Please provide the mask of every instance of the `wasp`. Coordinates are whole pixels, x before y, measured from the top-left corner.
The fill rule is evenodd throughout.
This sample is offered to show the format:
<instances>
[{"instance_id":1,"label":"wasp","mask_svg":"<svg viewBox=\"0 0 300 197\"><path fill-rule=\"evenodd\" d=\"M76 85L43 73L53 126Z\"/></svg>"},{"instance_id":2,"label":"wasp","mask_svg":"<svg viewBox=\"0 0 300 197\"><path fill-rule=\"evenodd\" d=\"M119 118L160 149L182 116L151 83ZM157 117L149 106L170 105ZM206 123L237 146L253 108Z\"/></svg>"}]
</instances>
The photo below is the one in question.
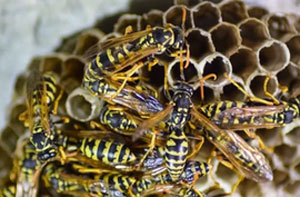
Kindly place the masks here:
<instances>
[{"instance_id":1,"label":"wasp","mask_svg":"<svg viewBox=\"0 0 300 197\"><path fill-rule=\"evenodd\" d=\"M4 188L0 191L0 196L3 197L15 197L16 195L16 185L14 184L10 184L12 185L9 185Z\"/></svg>"},{"instance_id":2,"label":"wasp","mask_svg":"<svg viewBox=\"0 0 300 197\"><path fill-rule=\"evenodd\" d=\"M56 114L57 112L58 103L62 95L62 92L57 96L58 89L57 80L54 74L49 72L41 74L37 71L32 71L28 78L26 92L27 90L27 110L21 114L19 118L25 121L25 125L29 127L31 133L30 140L34 146L37 152L38 158L41 161L45 161L49 159L54 158L57 154L57 150L53 142L55 137L55 133L56 127L50 116ZM64 119L65 123L69 120Z\"/></svg>"},{"instance_id":3,"label":"wasp","mask_svg":"<svg viewBox=\"0 0 300 197\"><path fill-rule=\"evenodd\" d=\"M207 196L203 193L199 191L198 191L194 188L181 188L178 192L178 196L181 197L188 197L186 196L193 197L203 197Z\"/></svg>"}]
</instances>

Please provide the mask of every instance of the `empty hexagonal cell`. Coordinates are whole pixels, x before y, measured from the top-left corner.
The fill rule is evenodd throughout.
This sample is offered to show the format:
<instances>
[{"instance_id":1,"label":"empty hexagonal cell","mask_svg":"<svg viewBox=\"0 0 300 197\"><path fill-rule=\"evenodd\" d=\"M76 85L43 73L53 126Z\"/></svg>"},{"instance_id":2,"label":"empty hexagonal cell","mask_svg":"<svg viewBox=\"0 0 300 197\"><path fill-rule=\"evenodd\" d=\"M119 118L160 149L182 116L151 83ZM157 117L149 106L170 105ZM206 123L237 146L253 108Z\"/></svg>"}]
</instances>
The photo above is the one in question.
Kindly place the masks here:
<instances>
[{"instance_id":1,"label":"empty hexagonal cell","mask_svg":"<svg viewBox=\"0 0 300 197\"><path fill-rule=\"evenodd\" d=\"M195 59L198 60L211 53L215 50L209 33L202 31L204 30L196 29L190 29L186 34L186 38L187 42L189 45L190 52L190 56Z\"/></svg>"},{"instance_id":2,"label":"empty hexagonal cell","mask_svg":"<svg viewBox=\"0 0 300 197\"><path fill-rule=\"evenodd\" d=\"M187 7L180 5L176 5L171 7L164 13L163 19L164 25L169 24L171 24L170 23L174 25L182 28L183 18L184 8L186 11L186 19L184 23L184 29L188 29L192 27L191 11Z\"/></svg>"},{"instance_id":3,"label":"empty hexagonal cell","mask_svg":"<svg viewBox=\"0 0 300 197\"><path fill-rule=\"evenodd\" d=\"M13 107L12 108L10 112L9 119L9 123L19 137L20 136L25 132L24 122L20 121L19 118L20 114L24 112L27 108L25 104L19 104Z\"/></svg>"},{"instance_id":4,"label":"empty hexagonal cell","mask_svg":"<svg viewBox=\"0 0 300 197\"><path fill-rule=\"evenodd\" d=\"M277 186L279 186L285 184L289 179L289 175L287 171L284 171L276 169L273 172L273 183Z\"/></svg>"},{"instance_id":5,"label":"empty hexagonal cell","mask_svg":"<svg viewBox=\"0 0 300 197\"><path fill-rule=\"evenodd\" d=\"M0 163L0 167L1 171L5 169L9 170L10 169L12 168L12 159L13 155L12 152L7 152L2 148L4 147L0 146L0 156L1 158ZM1 173L0 177L2 175Z\"/></svg>"},{"instance_id":6,"label":"empty hexagonal cell","mask_svg":"<svg viewBox=\"0 0 300 197\"><path fill-rule=\"evenodd\" d=\"M287 16L282 15L278 14L274 14L270 15L265 19L268 26L268 27L271 37L276 39L281 40L285 37L289 35L294 34L296 33L296 29Z\"/></svg>"},{"instance_id":7,"label":"empty hexagonal cell","mask_svg":"<svg viewBox=\"0 0 300 197\"><path fill-rule=\"evenodd\" d=\"M100 31L96 29L92 29L82 33L78 38L77 40L76 47L74 51L74 54L78 55L91 56L96 54L90 54L100 52L95 49L97 49L96 47L99 41L103 36L104 34Z\"/></svg>"},{"instance_id":8,"label":"empty hexagonal cell","mask_svg":"<svg viewBox=\"0 0 300 197\"><path fill-rule=\"evenodd\" d=\"M297 155L297 147L295 146L290 146L286 144L285 144L275 147L274 152L280 159L284 164L285 165L287 166L292 164L291 162L294 160Z\"/></svg>"},{"instance_id":9,"label":"empty hexagonal cell","mask_svg":"<svg viewBox=\"0 0 300 197\"><path fill-rule=\"evenodd\" d=\"M183 61L181 64L180 60L174 60L168 67L168 81L171 85L172 84L177 81L183 81L181 80L188 81L197 81L198 79L198 72L195 66L197 64L192 61L189 62L189 66L187 68L183 68L182 72L180 68L180 67L185 65L186 61Z\"/></svg>"},{"instance_id":10,"label":"empty hexagonal cell","mask_svg":"<svg viewBox=\"0 0 300 197\"><path fill-rule=\"evenodd\" d=\"M257 69L258 64L258 60L256 55L255 52L250 49L246 48L240 48L238 51L231 56L230 55L230 60L232 67L232 72L245 80L246 79L253 73L255 69Z\"/></svg>"},{"instance_id":11,"label":"empty hexagonal cell","mask_svg":"<svg viewBox=\"0 0 300 197\"><path fill-rule=\"evenodd\" d=\"M253 49L257 49L260 45L264 43L264 41L268 40L270 36L269 35L268 31L264 23L254 18L250 18L244 21L239 24L240 32L240 34L242 38L242 44Z\"/></svg>"},{"instance_id":12,"label":"empty hexagonal cell","mask_svg":"<svg viewBox=\"0 0 300 197\"><path fill-rule=\"evenodd\" d=\"M146 29L147 25L148 25L152 26L150 27L163 26L163 12L159 10L153 10L149 12L148 13L143 15L140 21L140 29L142 30Z\"/></svg>"},{"instance_id":13,"label":"empty hexagonal cell","mask_svg":"<svg viewBox=\"0 0 300 197\"><path fill-rule=\"evenodd\" d=\"M221 95L221 100L228 100L243 101L245 99L245 95L239 90L238 89L235 85L231 84L230 84L223 86L223 93ZM241 87L243 87L242 85L238 83Z\"/></svg>"},{"instance_id":14,"label":"empty hexagonal cell","mask_svg":"<svg viewBox=\"0 0 300 197\"><path fill-rule=\"evenodd\" d=\"M246 197L259 196L263 196L263 195L258 183L248 179L244 179L239 185L238 187L238 191L239 191L241 196Z\"/></svg>"},{"instance_id":15,"label":"empty hexagonal cell","mask_svg":"<svg viewBox=\"0 0 300 197\"><path fill-rule=\"evenodd\" d=\"M214 27L210 30L213 43L216 49L216 51L220 52L227 56L229 56L235 52L240 47L241 43L241 39L238 28L235 26L231 24L227 23L221 23Z\"/></svg>"},{"instance_id":16,"label":"empty hexagonal cell","mask_svg":"<svg viewBox=\"0 0 300 197\"><path fill-rule=\"evenodd\" d=\"M196 6L192 9L192 15L194 26L208 31L210 29L214 26L221 22L221 14L219 10L216 6L215 4L208 2L204 2Z\"/></svg>"},{"instance_id":17,"label":"empty hexagonal cell","mask_svg":"<svg viewBox=\"0 0 300 197\"><path fill-rule=\"evenodd\" d=\"M264 128L262 129L258 129L257 128L256 133L262 140L267 147L274 147L279 145L282 144L281 128L276 128L268 129Z\"/></svg>"},{"instance_id":18,"label":"empty hexagonal cell","mask_svg":"<svg viewBox=\"0 0 300 197\"><path fill-rule=\"evenodd\" d=\"M253 6L255 7L252 7L248 9L248 13L249 17L253 17L259 19L261 19L269 13L268 10L262 7L257 6Z\"/></svg>"},{"instance_id":19,"label":"empty hexagonal cell","mask_svg":"<svg viewBox=\"0 0 300 197\"><path fill-rule=\"evenodd\" d=\"M46 56L42 59L41 64L41 66L42 72L46 72L51 71L49 72L54 72L60 75L62 71L62 65L63 59L64 57L62 55L58 54L56 55L50 56Z\"/></svg>"},{"instance_id":20,"label":"empty hexagonal cell","mask_svg":"<svg viewBox=\"0 0 300 197\"><path fill-rule=\"evenodd\" d=\"M68 97L66 103L66 107L68 115L76 120L84 122L88 121L98 116L99 115L102 104L98 98L91 95L89 94L91 93L86 90L81 88L76 88Z\"/></svg>"},{"instance_id":21,"label":"empty hexagonal cell","mask_svg":"<svg viewBox=\"0 0 300 197\"><path fill-rule=\"evenodd\" d=\"M62 76L68 78L72 78L76 79L81 82L82 81L85 64L82 59L78 58L80 57L71 56L70 57L66 59L63 63L63 71Z\"/></svg>"},{"instance_id":22,"label":"empty hexagonal cell","mask_svg":"<svg viewBox=\"0 0 300 197\"><path fill-rule=\"evenodd\" d=\"M291 57L291 61L295 63L296 64L300 64L300 35L295 35L295 36L291 38L288 42L286 42L287 47L288 47Z\"/></svg>"},{"instance_id":23,"label":"empty hexagonal cell","mask_svg":"<svg viewBox=\"0 0 300 197\"><path fill-rule=\"evenodd\" d=\"M199 86L194 92L193 97L192 95L192 100L194 105L203 104L207 104L213 102L215 99L214 90L208 87L204 86L204 91L203 89L204 95L204 100L202 100L201 95L201 91Z\"/></svg>"},{"instance_id":24,"label":"empty hexagonal cell","mask_svg":"<svg viewBox=\"0 0 300 197\"><path fill-rule=\"evenodd\" d=\"M300 175L300 163L297 164L297 166L296 164L294 168L296 172Z\"/></svg>"},{"instance_id":25,"label":"empty hexagonal cell","mask_svg":"<svg viewBox=\"0 0 300 197\"><path fill-rule=\"evenodd\" d=\"M300 181L294 181L296 182L291 183L293 182L287 184L284 188L284 190L287 194L285 195L289 196L287 195L295 196L299 196L300 194L300 189L299 191L300 185Z\"/></svg>"},{"instance_id":26,"label":"empty hexagonal cell","mask_svg":"<svg viewBox=\"0 0 300 197\"><path fill-rule=\"evenodd\" d=\"M249 17L244 3L241 1L228 1L230 2L225 2L220 8L223 21L225 21L231 23L236 24Z\"/></svg>"},{"instance_id":27,"label":"empty hexagonal cell","mask_svg":"<svg viewBox=\"0 0 300 197\"><path fill-rule=\"evenodd\" d=\"M230 76L232 72L232 67L228 59L224 56L218 53L214 53L214 54L207 56L203 59L201 61L199 64L199 69L202 74L202 76L205 76L212 73L216 75L217 76L217 80L209 79L205 81L206 82L211 85L218 86L218 87L221 86L226 82L227 82L226 78L224 77L224 73L226 73Z\"/></svg>"},{"instance_id":28,"label":"empty hexagonal cell","mask_svg":"<svg viewBox=\"0 0 300 197\"><path fill-rule=\"evenodd\" d=\"M293 82L299 78L299 69L295 66L291 64L290 64L277 74L277 78L280 85L290 87Z\"/></svg>"},{"instance_id":29,"label":"empty hexagonal cell","mask_svg":"<svg viewBox=\"0 0 300 197\"><path fill-rule=\"evenodd\" d=\"M263 89L264 85L264 84L266 77L265 75L258 75L251 79L250 84L250 89L253 94L254 95L261 98L265 98L266 96ZM270 78L270 79L267 85L267 91L272 94L273 94L277 91L278 83L276 79L277 78Z\"/></svg>"},{"instance_id":30,"label":"empty hexagonal cell","mask_svg":"<svg viewBox=\"0 0 300 197\"><path fill-rule=\"evenodd\" d=\"M215 173L217 180L220 184L222 189L223 188L226 192L230 192L231 190L232 185L234 185L236 183L237 179L237 173L234 171L228 168L221 164L219 164Z\"/></svg>"},{"instance_id":31,"label":"empty hexagonal cell","mask_svg":"<svg viewBox=\"0 0 300 197\"><path fill-rule=\"evenodd\" d=\"M14 97L21 97L25 95L26 85L26 83L27 77L25 73L22 74L19 74L21 75L17 76L14 87Z\"/></svg>"},{"instance_id":32,"label":"empty hexagonal cell","mask_svg":"<svg viewBox=\"0 0 300 197\"><path fill-rule=\"evenodd\" d=\"M16 147L16 142L17 142L19 137L14 130L10 127L8 127L4 128L1 132L1 136L0 140L1 140L3 144L7 145L7 146L12 154L13 151L14 153L14 151Z\"/></svg>"},{"instance_id":33,"label":"empty hexagonal cell","mask_svg":"<svg viewBox=\"0 0 300 197\"><path fill-rule=\"evenodd\" d=\"M296 127L294 128L286 134L286 136L289 140L290 141L295 145L296 145L300 144L300 127Z\"/></svg>"},{"instance_id":34,"label":"empty hexagonal cell","mask_svg":"<svg viewBox=\"0 0 300 197\"><path fill-rule=\"evenodd\" d=\"M114 32L122 34L124 34L127 27L130 26L131 26L134 32L139 31L140 31L139 25L141 18L141 16L132 14L127 14L123 15L119 18L117 23L114 26Z\"/></svg>"},{"instance_id":35,"label":"empty hexagonal cell","mask_svg":"<svg viewBox=\"0 0 300 197\"><path fill-rule=\"evenodd\" d=\"M266 70L267 71L276 73L277 72L284 69L288 64L290 59L290 54L287 47L284 43L274 40L273 41L269 41L265 42L265 44L259 48L257 54L259 58L259 62L261 66L261 68Z\"/></svg>"},{"instance_id":36,"label":"empty hexagonal cell","mask_svg":"<svg viewBox=\"0 0 300 197\"><path fill-rule=\"evenodd\" d=\"M27 69L28 71L37 70L41 70L41 63L43 58L41 55L40 57L36 57L32 58L28 66L27 65Z\"/></svg>"}]
</instances>

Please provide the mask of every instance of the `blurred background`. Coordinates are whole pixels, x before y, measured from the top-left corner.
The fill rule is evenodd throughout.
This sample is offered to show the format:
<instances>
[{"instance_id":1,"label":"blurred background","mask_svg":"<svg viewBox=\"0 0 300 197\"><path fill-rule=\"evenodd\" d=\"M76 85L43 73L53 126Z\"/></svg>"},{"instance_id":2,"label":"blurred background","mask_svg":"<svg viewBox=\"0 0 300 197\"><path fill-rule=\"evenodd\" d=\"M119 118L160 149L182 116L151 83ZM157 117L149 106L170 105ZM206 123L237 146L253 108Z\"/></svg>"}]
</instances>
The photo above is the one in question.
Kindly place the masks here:
<instances>
[{"instance_id":1,"label":"blurred background","mask_svg":"<svg viewBox=\"0 0 300 197\"><path fill-rule=\"evenodd\" d=\"M6 119L6 115L9 111L9 105L11 102L14 84L17 75L24 71L29 62L33 56L49 54L60 44L62 38L77 31L91 26L95 23L97 19L117 14L115 13L137 12L141 13L152 8L148 4L156 1L163 6L168 6L172 4L172 0L155 1L147 0L0 0L0 96L1 100L0 105L0 130L4 127ZM250 5L259 5L267 8L272 12L296 13L300 13L300 0L263 0L243 0Z\"/></svg>"}]
</instances>

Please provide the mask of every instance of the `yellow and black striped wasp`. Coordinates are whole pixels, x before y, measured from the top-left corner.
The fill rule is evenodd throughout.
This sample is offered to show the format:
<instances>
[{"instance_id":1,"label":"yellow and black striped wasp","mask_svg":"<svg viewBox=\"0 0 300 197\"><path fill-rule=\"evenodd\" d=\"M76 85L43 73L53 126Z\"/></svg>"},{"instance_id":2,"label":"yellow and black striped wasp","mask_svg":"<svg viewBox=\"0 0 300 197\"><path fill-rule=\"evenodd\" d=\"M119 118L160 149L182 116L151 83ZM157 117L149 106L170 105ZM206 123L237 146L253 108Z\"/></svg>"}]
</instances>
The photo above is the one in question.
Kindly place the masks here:
<instances>
[{"instance_id":1,"label":"yellow and black striped wasp","mask_svg":"<svg viewBox=\"0 0 300 197\"><path fill-rule=\"evenodd\" d=\"M32 71L28 77L27 86L26 92L27 96L26 100L27 104L27 110L18 117L25 122L25 126L28 126L31 133L30 140L34 146L36 150L39 160L43 162L55 157L57 154L57 149L54 144L54 140L56 132L56 128L55 124L62 122L68 122L68 119L63 119L59 121L55 122L52 119L52 115L55 115L57 112L58 103L62 95L62 90L58 95L57 77L53 73L49 72L42 74L37 71Z\"/></svg>"}]
</instances>

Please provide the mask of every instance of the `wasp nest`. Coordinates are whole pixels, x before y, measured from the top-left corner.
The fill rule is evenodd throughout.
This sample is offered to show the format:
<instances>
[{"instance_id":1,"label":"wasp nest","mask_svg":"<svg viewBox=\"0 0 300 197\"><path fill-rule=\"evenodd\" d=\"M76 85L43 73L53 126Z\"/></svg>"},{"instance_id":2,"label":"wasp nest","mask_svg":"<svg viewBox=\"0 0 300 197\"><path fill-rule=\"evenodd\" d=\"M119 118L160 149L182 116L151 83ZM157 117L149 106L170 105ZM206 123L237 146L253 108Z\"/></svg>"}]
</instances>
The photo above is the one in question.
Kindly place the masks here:
<instances>
[{"instance_id":1,"label":"wasp nest","mask_svg":"<svg viewBox=\"0 0 300 197\"><path fill-rule=\"evenodd\" d=\"M80 88L85 64L82 57L91 46L106 39L123 35L127 26L131 25L134 31L142 31L148 26L164 26L169 23L182 27L183 8L186 9L186 19L183 25L186 40L190 48L189 67L182 72L186 81L196 81L209 74L213 73L217 76L216 80L209 79L204 83L205 103L221 100L234 100L245 101L246 96L224 77L225 72L252 96L265 98L263 87L266 76L270 76L267 89L275 97L281 93L284 85L290 90L283 95L288 98L297 95L300 83L299 67L300 63L300 25L298 16L269 13L266 9L259 7L250 7L241 1L223 1L219 3L178 0L174 5L165 11L155 10L140 15L126 14L120 17L114 28L112 33L106 35L97 28L84 31L64 40L62 45L54 55L43 56L33 59L26 72L18 77L15 86L14 105L11 110L8 126L1 133L0 155L5 159L0 160L1 177L8 173L7 166L11 166L12 160L12 153L16 146L17 137L24 135L25 128L18 118L19 114L25 110L25 82L27 74L33 69L38 68L43 71L52 71L60 76L60 83L65 92L59 107L60 112L69 116L77 122L85 122L98 117L102 106L101 101L97 98L90 95ZM280 196L300 196L300 159L299 154L300 120L283 128L269 129L259 129L255 132L260 136L266 145L274 150L273 153L264 152L269 160L273 170L274 181L265 183L257 183L246 179L241 182L236 191L235 196L268 196L268 192ZM165 71L170 85L183 78L180 72L180 60L167 57L161 57L160 62L149 71L145 67L138 71L139 75L149 79L148 83L159 91L159 98L163 101L163 88ZM213 167L211 176L206 176L197 181L196 187L205 192L215 185L212 177L219 183L220 193L228 193L238 178L235 172L221 164L217 159L212 159ZM213 147L209 142L205 142L197 157L207 160ZM192 99L195 104L201 103L199 84L195 83L195 93ZM184 61L188 60L184 56ZM166 70L164 65L168 65Z\"/></svg>"}]
</instances>

